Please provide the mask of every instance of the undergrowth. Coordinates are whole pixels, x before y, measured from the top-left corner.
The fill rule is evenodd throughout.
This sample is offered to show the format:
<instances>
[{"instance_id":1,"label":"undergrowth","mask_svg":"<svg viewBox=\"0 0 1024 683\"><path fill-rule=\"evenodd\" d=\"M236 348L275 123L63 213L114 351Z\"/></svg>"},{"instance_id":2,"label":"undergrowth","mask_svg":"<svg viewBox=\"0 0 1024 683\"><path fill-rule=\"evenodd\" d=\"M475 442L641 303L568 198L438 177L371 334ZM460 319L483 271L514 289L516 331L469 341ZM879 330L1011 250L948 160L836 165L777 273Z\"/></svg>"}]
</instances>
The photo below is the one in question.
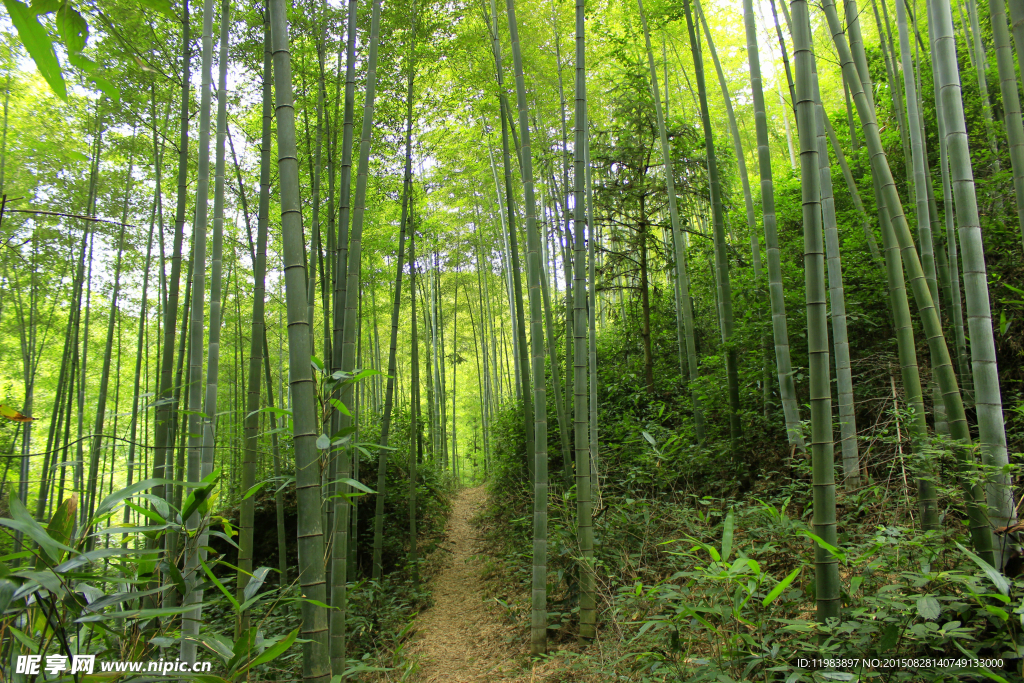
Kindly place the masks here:
<instances>
[{"instance_id":1,"label":"undergrowth","mask_svg":"<svg viewBox=\"0 0 1024 683\"><path fill-rule=\"evenodd\" d=\"M594 530L599 605L597 642L578 645L580 551L576 537L575 488L562 480L558 433L552 428L547 559L549 646L559 665L546 672L553 681L873 681L1023 681L1024 580L1004 577L971 552L959 470L949 444L938 438L911 448L905 426L912 417L890 396L860 436L864 486L848 491L837 463L838 547L827 545L828 557L839 565L842 587L841 620L820 624L816 619L813 516L811 465L762 415L744 414L746 437L735 454L720 433L700 447L681 411L684 401L669 390L649 397L635 374L621 372L600 384L600 491L595 501ZM484 571L494 600L505 608L511 637L525 643L529 636L532 516L519 406L512 404L495 417L489 507L482 520L492 555ZM942 530L920 532L915 477L929 471L938 488Z\"/></svg>"}]
</instances>

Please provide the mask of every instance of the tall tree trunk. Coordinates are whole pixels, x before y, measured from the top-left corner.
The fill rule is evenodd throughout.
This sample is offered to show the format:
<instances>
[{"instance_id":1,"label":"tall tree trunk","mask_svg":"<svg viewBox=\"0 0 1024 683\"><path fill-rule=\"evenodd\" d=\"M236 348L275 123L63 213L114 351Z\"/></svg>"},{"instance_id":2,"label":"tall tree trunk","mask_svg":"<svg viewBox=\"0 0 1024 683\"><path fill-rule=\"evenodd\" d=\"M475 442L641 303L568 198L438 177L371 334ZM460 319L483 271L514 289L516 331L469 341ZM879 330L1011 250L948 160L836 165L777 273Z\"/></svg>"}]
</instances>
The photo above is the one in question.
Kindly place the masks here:
<instances>
[{"instance_id":1,"label":"tall tree trunk","mask_svg":"<svg viewBox=\"0 0 1024 683\"><path fill-rule=\"evenodd\" d=\"M837 220L835 210L832 179L825 132L825 116L818 84L817 73L812 71L812 91L815 101L816 131L819 172L819 183L827 265L828 289L835 359L844 478L847 488L854 489L860 486L860 470L854 404L854 395L847 327L846 309Z\"/></svg>"},{"instance_id":2,"label":"tall tree trunk","mask_svg":"<svg viewBox=\"0 0 1024 683\"><path fill-rule=\"evenodd\" d=\"M510 109L505 91L504 79L495 0L491 0L491 13L495 24L491 31L492 49L496 66L496 73L501 117L503 162L508 228L508 250L511 259L518 353L519 381L519 392L522 397L527 463L531 481L535 478L534 466L535 462L534 403L529 384L530 366L526 337L525 318L521 278L522 269L520 262L514 202L508 133L508 114Z\"/></svg>"},{"instance_id":3,"label":"tall tree trunk","mask_svg":"<svg viewBox=\"0 0 1024 683\"><path fill-rule=\"evenodd\" d=\"M768 131L752 0L744 0L744 14L751 85L754 106L763 217L768 265L769 298L772 312L772 325L780 395L789 443L805 451L800 423L799 406L797 401L790 352L778 237Z\"/></svg>"},{"instance_id":4,"label":"tall tree trunk","mask_svg":"<svg viewBox=\"0 0 1024 683\"><path fill-rule=\"evenodd\" d=\"M536 656L547 652L547 611L546 594L547 572L547 440L546 393L544 363L545 347L542 307L541 280L545 275L540 253L540 239L537 233L531 146L525 81L514 0L505 0L515 75L521 145L519 149L522 169L529 264L529 300L531 312L531 342L534 421L534 453L533 510L534 514L531 641L531 652Z\"/></svg>"},{"instance_id":5,"label":"tall tree trunk","mask_svg":"<svg viewBox=\"0 0 1024 683\"><path fill-rule=\"evenodd\" d=\"M103 492L97 486L97 479L102 443L113 347L124 247L125 225L134 168L134 157L130 155L127 175L125 183L124 210L116 247L116 256L104 354L91 443L87 489L88 501L86 506L88 510L87 515L90 519L97 503L97 496ZM26 388L31 388L30 374L27 370L33 359L32 346L23 344L23 355L26 365ZM96 537L90 536L87 547L92 549ZM32 410L27 396L24 409L27 413ZM34 331L35 321L30 319L27 328ZM26 424L25 434L29 434L30 424ZM22 336L26 328L22 325Z\"/></svg>"},{"instance_id":6,"label":"tall tree trunk","mask_svg":"<svg viewBox=\"0 0 1024 683\"><path fill-rule=\"evenodd\" d=\"M416 287L415 228L410 225L409 235L410 245L410 273L411 341L410 422L408 464L409 479L408 500L409 550L407 561L411 569L413 584L419 586L419 573L417 543L417 458L417 449L420 427L420 401L419 386L420 382L419 347L416 313ZM410 196L410 223L412 223L411 200Z\"/></svg>"},{"instance_id":7,"label":"tall tree trunk","mask_svg":"<svg viewBox=\"0 0 1024 683\"><path fill-rule=\"evenodd\" d=\"M1024 243L1024 122L1022 118L1020 98L1007 25L1006 6L1005 0L990 0L989 4L1001 91L1003 111L1003 120L1005 124L1014 185L1019 229ZM1018 55L1024 55L1024 44L1018 44ZM1024 30L1024 17L1020 17L1019 22ZM1020 5L1024 8L1024 2L1016 2Z\"/></svg>"},{"instance_id":8,"label":"tall tree trunk","mask_svg":"<svg viewBox=\"0 0 1024 683\"><path fill-rule=\"evenodd\" d=\"M374 0L372 7L364 105L351 228L348 243L348 263L345 273L346 280L344 308L345 314L341 340L334 343L342 345L341 371L351 374L355 368L358 326L357 315L360 290L362 236L370 150L372 138L376 88L381 0ZM331 636L331 668L334 676L344 676L346 664L346 631L348 534L350 521L350 508L345 497L349 485L340 482L336 491L334 515L335 537L332 547ZM339 458L338 473L340 479L349 478L351 473L351 454L345 446L333 452L334 457ZM336 410L332 413L331 434L350 426L352 418ZM340 402L348 406L353 404L353 383L342 385ZM337 300L334 306L339 306L343 303Z\"/></svg>"},{"instance_id":9,"label":"tall tree trunk","mask_svg":"<svg viewBox=\"0 0 1024 683\"><path fill-rule=\"evenodd\" d=\"M933 372L943 396L952 437L964 444L971 443L963 405L938 317L906 220L892 174L882 146L873 108L867 98L839 21L833 0L827 0L823 7L834 42L838 50L844 76L850 86L861 120L874 175L879 183L884 202L883 218L890 221L901 253L903 265L907 270L931 354ZM974 486L968 485L968 511L973 541L980 555L991 559L991 537L984 514L977 504L981 498ZM961 447L960 458L968 457ZM883 232L887 227L883 219Z\"/></svg>"},{"instance_id":10,"label":"tall tree trunk","mask_svg":"<svg viewBox=\"0 0 1024 683\"><path fill-rule=\"evenodd\" d=\"M207 229L209 217L210 153L210 139L212 95L213 36L214 0L205 0L203 14L201 101L195 219L193 230L193 296L190 332L188 403L188 465L187 482L199 482L203 477L203 362L205 318L205 279L207 259ZM200 588L200 538L191 536L185 540L185 579L188 593L183 604L193 604L193 609L182 616L181 660L194 663L197 652L197 638L200 626L203 592ZM204 516L197 511L185 522L190 530L198 529ZM211 297L211 308L220 303Z\"/></svg>"},{"instance_id":11,"label":"tall tree trunk","mask_svg":"<svg viewBox=\"0 0 1024 683\"><path fill-rule=\"evenodd\" d=\"M716 246L716 269L719 281L720 297L719 305L722 313L722 326L721 333L724 350L728 389L731 450L735 459L739 457L739 441L741 434L739 411L739 384L736 349L732 345L733 324L732 299L721 190L708 104L702 56L688 0L683 0L693 57L705 142L712 209L714 242Z\"/></svg>"},{"instance_id":12,"label":"tall tree trunk","mask_svg":"<svg viewBox=\"0 0 1024 683\"><path fill-rule=\"evenodd\" d=\"M409 49L409 63L407 77L406 110L405 161L403 184L401 221L391 321L390 346L388 359L387 382L381 430L375 509L372 574L373 580L380 581L382 574L384 510L388 445L395 388L397 357L397 347L404 253L412 191L412 160L411 143L413 119L413 103L415 70L416 16L414 12L410 20L412 37Z\"/></svg>"},{"instance_id":13,"label":"tall tree trunk","mask_svg":"<svg viewBox=\"0 0 1024 683\"><path fill-rule=\"evenodd\" d=\"M281 219L288 326L289 367L298 506L299 581L302 594L309 600L302 603L301 637L308 640L303 646L303 681L327 681L331 675L330 652L328 648L328 631L324 566L324 544L321 513L320 460L316 451L317 425L315 390L309 356L311 325L307 319L299 181L286 7L284 0L270 0L277 137L281 207Z\"/></svg>"},{"instance_id":14,"label":"tall tree trunk","mask_svg":"<svg viewBox=\"0 0 1024 683\"><path fill-rule=\"evenodd\" d=\"M576 471L577 530L583 562L580 568L580 642L586 643L596 639L596 625L595 566L593 560L592 484L591 435L588 422L595 416L588 410L587 380L588 362L587 334L593 320L592 299L590 303L591 317L587 320L587 281L584 249L588 224L593 227L589 198L585 195L587 175L586 168L589 161L587 133L588 111L587 106L585 46L585 0L576 0L575 7L576 30L575 81L574 187L573 191L574 215L573 307L574 347L574 436ZM593 292L593 275L589 285ZM653 73L651 82L657 83ZM581 210L585 205L587 209L586 214Z\"/></svg>"},{"instance_id":15,"label":"tall tree trunk","mask_svg":"<svg viewBox=\"0 0 1024 683\"><path fill-rule=\"evenodd\" d=\"M1006 469L1008 459L990 304L985 259L969 145L962 103L960 82L948 3L937 2L932 5L933 53L938 63L937 104L944 123L963 263L971 357L982 459L986 466L994 469L986 485L989 521L997 528L1012 525L1016 520L1016 510L1013 500L1010 476ZM1008 555L1004 544L1010 540L1003 536L996 545L995 566L1000 569Z\"/></svg>"},{"instance_id":16,"label":"tall tree trunk","mask_svg":"<svg viewBox=\"0 0 1024 683\"><path fill-rule=\"evenodd\" d=\"M191 45L188 0L182 0L182 88L180 101L177 184L177 191L170 275L166 288L166 298L164 302L162 326L163 342L161 350L160 371L156 394L156 412L154 422L154 433L155 449L153 457L153 478L170 478L166 471L168 462L173 465L174 452L173 447L173 407L175 391L173 383L175 336L177 330L183 237L187 196L189 149L189 115L191 60ZM170 487L156 486L152 493L159 498L171 499L173 493ZM171 551L175 543L172 533L165 536L166 547ZM155 546L155 542L147 540L147 547Z\"/></svg>"},{"instance_id":17,"label":"tall tree trunk","mask_svg":"<svg viewBox=\"0 0 1024 683\"><path fill-rule=\"evenodd\" d=\"M792 0L794 63L796 74L796 102L800 148L804 237L804 261L810 384L811 424L812 433L811 446L814 507L812 524L815 534L832 547L838 546L836 518L830 378L824 262L825 258L822 229L818 142L813 79L815 68L807 0ZM838 561L823 543L816 543L814 553L817 617L820 622L839 617L841 604Z\"/></svg>"},{"instance_id":18,"label":"tall tree trunk","mask_svg":"<svg viewBox=\"0 0 1024 683\"><path fill-rule=\"evenodd\" d=\"M273 105L271 38L269 12L264 11L264 33L262 121L260 151L260 189L258 207L257 232L253 263L253 294L248 376L248 391L245 418L245 446L242 473L241 494L246 497L256 482L257 473L261 387L261 374L263 370L266 330L265 317L265 282L270 200L270 183ZM251 496L242 499L240 506L238 571L236 578L236 592L241 602L252 571L255 498ZM240 614L239 635L249 628L249 611ZM275 481L275 489L281 486Z\"/></svg>"}]
</instances>

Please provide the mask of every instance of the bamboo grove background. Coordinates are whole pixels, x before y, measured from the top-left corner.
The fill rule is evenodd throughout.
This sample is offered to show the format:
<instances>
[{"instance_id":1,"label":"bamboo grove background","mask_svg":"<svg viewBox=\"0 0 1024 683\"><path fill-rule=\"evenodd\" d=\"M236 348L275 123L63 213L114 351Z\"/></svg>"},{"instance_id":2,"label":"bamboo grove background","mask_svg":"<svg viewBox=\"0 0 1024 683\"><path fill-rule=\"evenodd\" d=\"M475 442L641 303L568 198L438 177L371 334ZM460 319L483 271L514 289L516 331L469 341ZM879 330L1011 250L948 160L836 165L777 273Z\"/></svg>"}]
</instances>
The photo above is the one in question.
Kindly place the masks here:
<instances>
[{"instance_id":1,"label":"bamboo grove background","mask_svg":"<svg viewBox=\"0 0 1024 683\"><path fill-rule=\"evenodd\" d=\"M529 594L511 612L535 656L574 639L581 651L622 628L627 574L650 603L629 620L650 637L670 631L668 653L650 645L637 659L644 676L688 666L679 625L725 630L679 594L643 593L670 577L667 550L631 569L624 526L665 542L697 536L726 580L757 575L732 624L753 597L768 610L783 596L820 639L789 642L798 651L842 652L835 619L857 623L850 563L879 523L914 533L922 581L907 588L907 620L937 621L928 582L933 566L989 582L1013 606L1020 564L1014 475L1021 446L1021 317L1024 313L1024 128L1020 110L1024 3L1019 0L710 3L423 2L57 2L4 0L0 244L0 496L3 514L5 663L32 648L154 654L153 641L193 662L202 649L226 648L227 678L260 675L300 637L303 680L390 674L396 667L366 665L365 653L396 658L401 638L367 644L430 599L420 580L458 488L489 482L493 547L508 580ZM799 567L726 563L742 535L741 511L755 500L782 520L795 499L805 559ZM978 637L917 635L918 652L1016 653L1016 625L983 606L980 584L945 580L942 604L972 594L979 612L958 616ZM45 573L99 585L97 596L41 579ZM86 607L115 586L116 571L126 588L99 608ZM61 613L46 616L41 597L65 597ZM649 505L676 521L655 532ZM692 499L711 490L715 514ZM718 651L721 672L742 666ZM405 603L381 606L398 585ZM889 627L863 641L881 647ZM773 544L796 531L765 532ZM203 610L225 628L215 637Z\"/></svg>"}]
</instances>

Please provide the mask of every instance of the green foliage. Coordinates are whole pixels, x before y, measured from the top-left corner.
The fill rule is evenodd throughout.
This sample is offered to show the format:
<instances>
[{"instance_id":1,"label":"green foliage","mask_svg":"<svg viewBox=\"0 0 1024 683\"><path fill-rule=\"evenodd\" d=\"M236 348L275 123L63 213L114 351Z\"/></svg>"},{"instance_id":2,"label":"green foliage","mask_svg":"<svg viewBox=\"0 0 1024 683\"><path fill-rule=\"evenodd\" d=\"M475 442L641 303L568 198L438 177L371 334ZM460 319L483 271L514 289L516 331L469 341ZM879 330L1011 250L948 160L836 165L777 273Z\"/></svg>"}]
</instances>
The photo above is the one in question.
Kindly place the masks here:
<instances>
[{"instance_id":1,"label":"green foliage","mask_svg":"<svg viewBox=\"0 0 1024 683\"><path fill-rule=\"evenodd\" d=\"M164 658L163 648L174 646L179 637L173 618L193 608L177 606L188 590L173 560L169 561L163 549L147 547L147 539L156 540L168 534L180 535L192 549L212 520L206 514L197 530L187 530L184 523L191 510L203 511L217 480L216 472L206 481L192 484L150 479L106 496L90 520L76 529L77 500L73 495L60 504L45 528L30 516L17 498L11 498L12 519L0 519L2 526L19 531L39 544L33 549L4 557L0 566L0 631L14 634L14 638L5 639L0 657L12 662L21 654L57 655L92 654L103 660L131 660L146 664ZM264 637L263 630L253 627L234 640L209 630L199 636L203 645L223 660L225 676L206 676L206 681L236 681L249 676L285 653L297 638L297 629L282 637ZM259 591L269 571L265 566L257 569L240 606L210 567L224 562L220 559L200 560L208 581L195 588L215 587L220 590L207 593L205 604L229 600L231 613L237 615L244 609L258 608L267 616L279 604L305 600L299 597L281 599L280 589ZM160 484L192 487L186 507L182 512L163 500L146 512L161 523L144 527L120 526L97 528L97 523L116 514L121 504L138 507L131 498L142 504L157 500L144 491ZM109 537L116 534L123 539L120 544L85 552L91 536ZM35 557L33 569L23 569L20 561Z\"/></svg>"}]
</instances>

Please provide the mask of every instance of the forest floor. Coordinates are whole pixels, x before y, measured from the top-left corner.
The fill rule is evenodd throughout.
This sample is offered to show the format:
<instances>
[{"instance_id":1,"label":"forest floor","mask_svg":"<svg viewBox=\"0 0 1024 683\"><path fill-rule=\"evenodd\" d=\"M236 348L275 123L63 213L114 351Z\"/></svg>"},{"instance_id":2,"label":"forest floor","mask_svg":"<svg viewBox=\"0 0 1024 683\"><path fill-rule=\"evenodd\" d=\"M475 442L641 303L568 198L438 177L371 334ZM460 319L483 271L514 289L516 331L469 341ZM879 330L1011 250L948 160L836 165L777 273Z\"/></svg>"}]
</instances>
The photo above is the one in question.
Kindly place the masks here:
<instances>
[{"instance_id":1,"label":"forest floor","mask_svg":"<svg viewBox=\"0 0 1024 683\"><path fill-rule=\"evenodd\" d=\"M416 618L416 637L410 652L418 663L418 681L425 683L441 682L462 683L485 681L519 681L542 680L550 672L530 671L528 654L519 638L509 638L515 632L493 601L487 601L484 581L481 577L486 548L474 519L483 509L487 500L486 486L481 485L474 488L462 489L455 500L441 548L446 552L432 582L433 605Z\"/></svg>"}]
</instances>

